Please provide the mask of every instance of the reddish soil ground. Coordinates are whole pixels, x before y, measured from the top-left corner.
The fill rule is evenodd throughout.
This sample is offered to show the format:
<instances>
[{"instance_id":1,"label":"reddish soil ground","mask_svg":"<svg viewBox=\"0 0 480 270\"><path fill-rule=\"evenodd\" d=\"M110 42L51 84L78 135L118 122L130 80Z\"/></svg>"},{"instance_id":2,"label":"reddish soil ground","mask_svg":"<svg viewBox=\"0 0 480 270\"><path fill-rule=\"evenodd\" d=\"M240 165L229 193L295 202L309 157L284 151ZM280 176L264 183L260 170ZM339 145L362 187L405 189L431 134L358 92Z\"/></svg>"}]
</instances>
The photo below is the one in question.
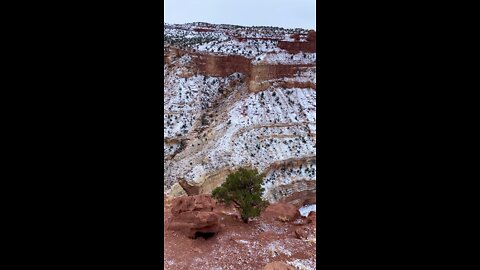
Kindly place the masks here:
<instances>
[{"instance_id":1,"label":"reddish soil ground","mask_svg":"<svg viewBox=\"0 0 480 270\"><path fill-rule=\"evenodd\" d=\"M298 269L316 269L316 239L300 240L295 237L294 230L303 226L298 223L305 222L304 218L288 223L277 221L268 221L263 218L258 218L247 224L226 216L221 218L222 228L219 233L207 239L200 237L196 239L190 239L180 233L166 229L171 216L170 203L166 200L164 211L164 270L225 270L229 269L242 270L263 270L267 262L280 261L291 265ZM315 224L311 223L305 226L315 228Z\"/></svg>"}]
</instances>

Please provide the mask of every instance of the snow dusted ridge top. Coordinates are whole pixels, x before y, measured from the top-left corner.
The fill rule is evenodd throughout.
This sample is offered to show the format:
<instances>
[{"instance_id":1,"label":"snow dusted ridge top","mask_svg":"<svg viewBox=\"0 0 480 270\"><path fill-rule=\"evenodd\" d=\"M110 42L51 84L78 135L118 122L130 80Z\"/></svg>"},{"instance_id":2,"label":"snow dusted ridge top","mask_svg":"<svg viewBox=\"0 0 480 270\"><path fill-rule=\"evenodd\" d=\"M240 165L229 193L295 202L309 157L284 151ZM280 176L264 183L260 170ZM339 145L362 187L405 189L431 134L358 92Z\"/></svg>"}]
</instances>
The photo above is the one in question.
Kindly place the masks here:
<instances>
[{"instance_id":1,"label":"snow dusted ridge top","mask_svg":"<svg viewBox=\"0 0 480 270\"><path fill-rule=\"evenodd\" d=\"M298 28L292 29L287 29L279 27L261 26L254 26L250 27L246 26L231 25L221 24L213 24L198 22L193 23L179 24L172 24L164 23L164 31L175 29L189 31L193 31L197 29L213 32L233 33L242 34L248 34L248 37L262 37L267 38L278 37L280 38L285 35L300 34L307 35L310 30Z\"/></svg>"},{"instance_id":2,"label":"snow dusted ridge top","mask_svg":"<svg viewBox=\"0 0 480 270\"><path fill-rule=\"evenodd\" d=\"M213 53L223 55L239 55L259 61L264 58L269 58L268 54L287 53L297 54L301 51L307 55L302 55L304 61L315 61L316 59L314 40L316 39L315 35L315 31L302 29L287 29L275 27L246 27L230 25L215 25L203 23L192 23L188 24L164 24L164 47L171 47L198 52ZM284 57L286 60L290 57Z\"/></svg>"},{"instance_id":3,"label":"snow dusted ridge top","mask_svg":"<svg viewBox=\"0 0 480 270\"><path fill-rule=\"evenodd\" d=\"M169 195L209 193L223 182L229 173L240 167L253 167L266 174L264 183L265 191L264 197L271 202L280 201L293 201L301 205L315 203L316 182L316 31L300 29L285 29L273 27L246 27L227 25L215 25L203 23L181 24L164 24L164 167L164 187Z\"/></svg>"}]
</instances>

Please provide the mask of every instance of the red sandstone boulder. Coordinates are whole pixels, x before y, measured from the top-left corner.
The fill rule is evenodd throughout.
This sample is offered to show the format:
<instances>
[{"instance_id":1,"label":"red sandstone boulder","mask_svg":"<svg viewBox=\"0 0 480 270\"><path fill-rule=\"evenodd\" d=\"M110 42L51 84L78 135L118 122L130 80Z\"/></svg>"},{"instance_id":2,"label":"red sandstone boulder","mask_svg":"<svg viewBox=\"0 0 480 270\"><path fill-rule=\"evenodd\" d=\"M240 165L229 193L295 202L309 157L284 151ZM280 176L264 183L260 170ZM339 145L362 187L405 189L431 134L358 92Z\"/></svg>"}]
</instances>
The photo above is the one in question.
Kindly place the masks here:
<instances>
[{"instance_id":1,"label":"red sandstone boulder","mask_svg":"<svg viewBox=\"0 0 480 270\"><path fill-rule=\"evenodd\" d=\"M316 229L308 226L303 226L305 227L297 228L294 233L297 238L299 239L306 240L310 238L315 238L316 236Z\"/></svg>"},{"instance_id":2,"label":"red sandstone boulder","mask_svg":"<svg viewBox=\"0 0 480 270\"><path fill-rule=\"evenodd\" d=\"M233 204L229 206L228 206L224 204L217 204L214 210L213 211L217 214L218 214L220 219L223 221L229 221L236 222L241 221L241 215L239 209L236 208Z\"/></svg>"},{"instance_id":3,"label":"red sandstone boulder","mask_svg":"<svg viewBox=\"0 0 480 270\"><path fill-rule=\"evenodd\" d=\"M191 211L205 211L212 212L216 204L215 200L209 196L205 195L197 195L195 196L188 196L177 198L173 203L172 207L171 212L173 216L179 215L181 213Z\"/></svg>"},{"instance_id":4,"label":"red sandstone boulder","mask_svg":"<svg viewBox=\"0 0 480 270\"><path fill-rule=\"evenodd\" d=\"M276 203L268 206L265 210L263 214L263 217L268 219L271 218L276 219L282 221L292 221L296 219L300 216L300 214L297 208L293 205L285 203Z\"/></svg>"},{"instance_id":5,"label":"red sandstone boulder","mask_svg":"<svg viewBox=\"0 0 480 270\"><path fill-rule=\"evenodd\" d=\"M268 263L264 268L264 270L294 270L296 269L292 266L291 266L279 261L275 261L275 262Z\"/></svg>"},{"instance_id":6,"label":"red sandstone boulder","mask_svg":"<svg viewBox=\"0 0 480 270\"><path fill-rule=\"evenodd\" d=\"M173 216L171 221L168 226L168 230L178 231L190 238L196 238L199 236L207 237L217 233L220 229L219 218L217 214L213 212L215 206L215 202L210 196L203 195L180 197L173 202L172 210L171 211Z\"/></svg>"},{"instance_id":7,"label":"red sandstone boulder","mask_svg":"<svg viewBox=\"0 0 480 270\"><path fill-rule=\"evenodd\" d=\"M199 236L203 236L216 234L220 228L219 221L218 217L216 213L210 212L188 211L190 212L184 212L174 217L167 229L171 230L178 231L190 238L196 238Z\"/></svg>"}]
</instances>

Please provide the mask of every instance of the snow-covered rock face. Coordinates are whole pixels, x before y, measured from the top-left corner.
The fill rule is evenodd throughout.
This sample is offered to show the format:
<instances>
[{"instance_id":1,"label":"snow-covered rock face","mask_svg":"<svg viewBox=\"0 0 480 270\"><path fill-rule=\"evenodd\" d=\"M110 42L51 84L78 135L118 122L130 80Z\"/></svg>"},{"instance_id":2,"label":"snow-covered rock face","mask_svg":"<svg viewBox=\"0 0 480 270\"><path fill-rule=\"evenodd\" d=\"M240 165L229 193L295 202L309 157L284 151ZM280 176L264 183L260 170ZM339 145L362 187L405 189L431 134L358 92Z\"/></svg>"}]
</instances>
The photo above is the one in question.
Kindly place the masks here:
<instances>
[{"instance_id":1,"label":"snow-covered rock face","mask_svg":"<svg viewBox=\"0 0 480 270\"><path fill-rule=\"evenodd\" d=\"M304 199L298 201L299 195L312 196L316 190L316 63L316 52L289 52L276 46L278 42L297 42L296 49L302 48L308 31L258 27L252 28L202 24L165 25L165 46L177 50L172 55L171 50L165 50L164 83L164 182L166 191L180 181L196 187L197 193L208 193L223 182L229 173L242 166L252 166L265 174L265 198L272 202L288 200L293 198L303 205ZM296 33L301 34L294 39L290 36Z\"/></svg>"}]
</instances>

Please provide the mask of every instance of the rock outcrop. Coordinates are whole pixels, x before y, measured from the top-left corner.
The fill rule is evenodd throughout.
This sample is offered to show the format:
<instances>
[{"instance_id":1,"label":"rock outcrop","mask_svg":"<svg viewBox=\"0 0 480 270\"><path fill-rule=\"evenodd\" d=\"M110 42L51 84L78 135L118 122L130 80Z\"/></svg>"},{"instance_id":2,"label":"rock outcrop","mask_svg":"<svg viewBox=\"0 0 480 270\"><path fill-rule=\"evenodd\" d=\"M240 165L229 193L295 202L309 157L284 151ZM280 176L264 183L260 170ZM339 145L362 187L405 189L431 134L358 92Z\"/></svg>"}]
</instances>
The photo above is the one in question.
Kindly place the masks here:
<instances>
[{"instance_id":1,"label":"rock outcrop","mask_svg":"<svg viewBox=\"0 0 480 270\"><path fill-rule=\"evenodd\" d=\"M295 236L299 239L303 240L307 240L316 238L316 230L310 226L304 226L295 230Z\"/></svg>"},{"instance_id":2,"label":"rock outcrop","mask_svg":"<svg viewBox=\"0 0 480 270\"><path fill-rule=\"evenodd\" d=\"M190 72L183 72L177 76L184 78L192 77L196 74L200 74L204 76L217 77L227 77L235 73L240 73L245 75L246 84L251 92L258 92L267 89L271 86L287 88L307 88L316 89L316 84L311 81L279 80L277 79L291 78L309 68L316 67L313 63L282 64L278 63L263 63L253 64L251 59L238 55L220 55L210 54L203 52L194 52L172 48L165 49L164 60L165 64L171 64L173 60L181 57L187 55L191 58L191 62L187 65Z\"/></svg>"},{"instance_id":3,"label":"rock outcrop","mask_svg":"<svg viewBox=\"0 0 480 270\"><path fill-rule=\"evenodd\" d=\"M292 54L296 54L302 52L311 53L315 53L316 51L316 32L312 30L310 31L309 31L305 41L300 41L300 36L298 35L293 35L294 41L279 41L278 46L278 47L283 49L287 51Z\"/></svg>"},{"instance_id":4,"label":"rock outcrop","mask_svg":"<svg viewBox=\"0 0 480 270\"><path fill-rule=\"evenodd\" d=\"M192 68L198 73L206 76L217 77L226 77L230 75L235 73L250 74L251 67L251 63L250 59L239 55L214 55L206 53L190 53L191 58L193 63Z\"/></svg>"},{"instance_id":5,"label":"rock outcrop","mask_svg":"<svg viewBox=\"0 0 480 270\"><path fill-rule=\"evenodd\" d=\"M181 232L181 233L190 238L196 238L200 236L205 237L209 237L217 233L220 228L218 215L213 210L215 207L215 201L208 196L202 195L196 196L189 196L177 198L173 203L171 211L173 218L169 224L167 229Z\"/></svg>"},{"instance_id":6,"label":"rock outcrop","mask_svg":"<svg viewBox=\"0 0 480 270\"><path fill-rule=\"evenodd\" d=\"M300 211L299 213L298 208L293 205L286 203L276 203L268 206L262 214L264 218L271 219L275 219L281 221L293 221L296 219L300 216Z\"/></svg>"},{"instance_id":7,"label":"rock outcrop","mask_svg":"<svg viewBox=\"0 0 480 270\"><path fill-rule=\"evenodd\" d=\"M204 240L201 236L196 240L190 239L180 232L168 230L168 226L174 218L171 210L175 206L175 213L183 211L204 211L208 214L213 205L207 200L200 200L178 201L179 198L164 195L165 200L163 217L164 221L164 270L193 270L234 269L265 269L266 265L272 262L278 261L297 269L311 270L318 269L315 265L317 261L315 239L310 236L310 238L300 240L294 234L295 230L306 225L314 229L313 223L297 224L293 222L281 222L270 219L265 219L261 216L247 224L238 219L238 213L233 204L229 206L218 203L213 208L213 212L218 214L220 218L221 229L212 239ZM297 220L307 221L305 217Z\"/></svg>"},{"instance_id":8,"label":"rock outcrop","mask_svg":"<svg viewBox=\"0 0 480 270\"><path fill-rule=\"evenodd\" d=\"M235 222L242 222L241 215L239 209L234 206L234 203L229 206L228 206L221 204L217 204L217 205L214 210L215 213L217 213L221 220Z\"/></svg>"}]
</instances>

